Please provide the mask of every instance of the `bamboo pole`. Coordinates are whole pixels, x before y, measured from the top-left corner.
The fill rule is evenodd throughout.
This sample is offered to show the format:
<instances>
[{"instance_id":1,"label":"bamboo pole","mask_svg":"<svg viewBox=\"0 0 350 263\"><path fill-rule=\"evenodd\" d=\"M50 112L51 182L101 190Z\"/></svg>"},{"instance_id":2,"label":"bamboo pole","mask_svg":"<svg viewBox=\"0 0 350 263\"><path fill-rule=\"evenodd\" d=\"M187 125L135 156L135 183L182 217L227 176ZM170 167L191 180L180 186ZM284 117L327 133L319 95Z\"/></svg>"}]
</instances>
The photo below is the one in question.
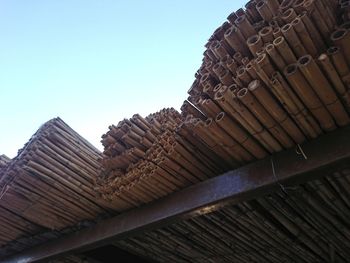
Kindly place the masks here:
<instances>
[{"instance_id":1,"label":"bamboo pole","mask_svg":"<svg viewBox=\"0 0 350 263\"><path fill-rule=\"evenodd\" d=\"M298 62L301 71L312 87L318 96L324 104L328 110L339 126L343 126L347 125L350 121L350 119L343 106L339 100L336 94L328 81L325 77L316 63L309 54L300 58Z\"/></svg>"},{"instance_id":2,"label":"bamboo pole","mask_svg":"<svg viewBox=\"0 0 350 263\"><path fill-rule=\"evenodd\" d=\"M270 8L267 1L260 1L256 3L256 8L260 15L265 21L269 21L273 19L274 14Z\"/></svg>"},{"instance_id":3,"label":"bamboo pole","mask_svg":"<svg viewBox=\"0 0 350 263\"><path fill-rule=\"evenodd\" d=\"M256 56L258 51L263 48L264 44L264 43L260 35L256 34L251 36L247 39L247 44L250 51L254 56Z\"/></svg>"},{"instance_id":4,"label":"bamboo pole","mask_svg":"<svg viewBox=\"0 0 350 263\"><path fill-rule=\"evenodd\" d=\"M284 37L277 37L273 42L274 45L277 49L279 53L283 58L283 59L287 65L290 64L294 63L298 60L297 59L293 52L286 41Z\"/></svg>"},{"instance_id":5,"label":"bamboo pole","mask_svg":"<svg viewBox=\"0 0 350 263\"><path fill-rule=\"evenodd\" d=\"M218 125L229 134L233 138L234 138L255 157L260 159L266 157L267 153L262 147L253 140L249 136L246 132L237 126L233 121L228 118L230 117L226 117L224 112L222 112L217 115L215 120Z\"/></svg>"},{"instance_id":6,"label":"bamboo pole","mask_svg":"<svg viewBox=\"0 0 350 263\"><path fill-rule=\"evenodd\" d=\"M249 54L249 49L244 45L245 39L241 32L236 26L233 26L227 30L224 35L225 39L233 50L242 54L245 56L248 56Z\"/></svg>"},{"instance_id":7,"label":"bamboo pole","mask_svg":"<svg viewBox=\"0 0 350 263\"><path fill-rule=\"evenodd\" d=\"M291 139L285 132L274 120L271 116L256 99L246 88L242 88L237 94L238 99L243 102L243 103L256 117L281 144L284 148L289 148L293 146L293 143Z\"/></svg>"},{"instance_id":8,"label":"bamboo pole","mask_svg":"<svg viewBox=\"0 0 350 263\"><path fill-rule=\"evenodd\" d=\"M302 74L297 64L292 64L287 66L284 72L284 74L292 87L299 97L312 113L319 123L322 128L326 131L330 131L336 129L335 123L333 119L320 100L317 95Z\"/></svg>"},{"instance_id":9,"label":"bamboo pole","mask_svg":"<svg viewBox=\"0 0 350 263\"><path fill-rule=\"evenodd\" d=\"M331 36L331 40L336 46L340 47L347 61L350 61L350 34L348 30L344 29L339 29L334 32L333 32Z\"/></svg>"},{"instance_id":10,"label":"bamboo pole","mask_svg":"<svg viewBox=\"0 0 350 263\"><path fill-rule=\"evenodd\" d=\"M244 39L248 39L251 36L256 34L256 30L254 28L248 20L246 16L244 15L242 15L235 20L235 24L242 34L244 38Z\"/></svg>"},{"instance_id":11,"label":"bamboo pole","mask_svg":"<svg viewBox=\"0 0 350 263\"><path fill-rule=\"evenodd\" d=\"M298 58L306 54L307 54L307 52L302 43L299 37L295 31L293 25L291 24L292 23L284 25L281 29L282 33L284 36L296 57Z\"/></svg>"},{"instance_id":12,"label":"bamboo pole","mask_svg":"<svg viewBox=\"0 0 350 263\"><path fill-rule=\"evenodd\" d=\"M320 61L321 66L324 71L327 75L328 78L337 92L341 98L346 109L347 109L348 113L350 112L350 90L346 88L337 71L333 65L328 55L324 53L319 56L318 61Z\"/></svg>"},{"instance_id":13,"label":"bamboo pole","mask_svg":"<svg viewBox=\"0 0 350 263\"><path fill-rule=\"evenodd\" d=\"M283 71L283 70L286 66L286 64L283 58L280 54L274 44L268 44L265 49L270 58L279 70L279 71Z\"/></svg>"},{"instance_id":14,"label":"bamboo pole","mask_svg":"<svg viewBox=\"0 0 350 263\"><path fill-rule=\"evenodd\" d=\"M296 17L291 23L301 42L303 46L307 52L309 54L313 57L315 57L318 53L318 51L312 39L300 17Z\"/></svg>"},{"instance_id":15,"label":"bamboo pole","mask_svg":"<svg viewBox=\"0 0 350 263\"><path fill-rule=\"evenodd\" d=\"M271 26L267 26L265 27L259 31L259 35L260 35L264 43L272 43L274 39L273 32L273 28Z\"/></svg>"},{"instance_id":16,"label":"bamboo pole","mask_svg":"<svg viewBox=\"0 0 350 263\"><path fill-rule=\"evenodd\" d=\"M261 82L256 80L249 84L248 88L262 105L280 125L288 134L294 141L295 143L300 144L306 139L302 133L292 120L289 117L285 111L279 106L277 102L264 86L263 86Z\"/></svg>"},{"instance_id":17,"label":"bamboo pole","mask_svg":"<svg viewBox=\"0 0 350 263\"><path fill-rule=\"evenodd\" d=\"M300 100L288 84L278 72L273 75L272 82L272 89L275 95L284 106L287 111L298 124L298 125L302 130L304 134L311 138L315 138L321 134L322 132L319 126Z\"/></svg>"}]
</instances>

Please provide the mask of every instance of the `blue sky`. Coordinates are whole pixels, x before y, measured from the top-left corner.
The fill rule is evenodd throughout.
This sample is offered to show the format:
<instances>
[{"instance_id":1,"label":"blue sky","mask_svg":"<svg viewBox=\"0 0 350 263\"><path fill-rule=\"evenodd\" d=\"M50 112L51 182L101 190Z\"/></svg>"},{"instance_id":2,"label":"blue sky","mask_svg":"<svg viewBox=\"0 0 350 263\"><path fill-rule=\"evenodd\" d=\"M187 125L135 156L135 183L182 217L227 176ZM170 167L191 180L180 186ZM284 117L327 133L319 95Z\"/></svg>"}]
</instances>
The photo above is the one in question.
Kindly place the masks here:
<instances>
[{"instance_id":1,"label":"blue sky","mask_svg":"<svg viewBox=\"0 0 350 263\"><path fill-rule=\"evenodd\" d=\"M150 0L113 0L1 0L0 5L0 30L1 34L0 49L0 122L1 126L0 153L13 157L42 123L58 115L73 128L97 147L101 149L100 136L107 131L109 125L137 113L145 116L164 107L172 107L179 109L194 78L194 74L200 65L205 42L211 34L225 19L230 12L242 6L246 1L223 0L219 1L180 0L172 1Z\"/></svg>"}]
</instances>

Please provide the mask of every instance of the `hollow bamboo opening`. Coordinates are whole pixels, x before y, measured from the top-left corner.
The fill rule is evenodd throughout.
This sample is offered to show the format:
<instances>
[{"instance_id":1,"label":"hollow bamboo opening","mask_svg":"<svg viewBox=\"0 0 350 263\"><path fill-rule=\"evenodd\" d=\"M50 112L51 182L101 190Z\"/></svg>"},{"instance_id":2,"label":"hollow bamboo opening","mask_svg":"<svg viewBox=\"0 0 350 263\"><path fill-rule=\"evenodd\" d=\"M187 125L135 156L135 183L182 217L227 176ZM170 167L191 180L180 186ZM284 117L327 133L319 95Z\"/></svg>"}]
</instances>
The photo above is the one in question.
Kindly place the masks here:
<instances>
[{"instance_id":1,"label":"hollow bamboo opening","mask_svg":"<svg viewBox=\"0 0 350 263\"><path fill-rule=\"evenodd\" d=\"M344 38L345 36L348 32L346 29L341 28L332 33L331 38L332 41L336 41Z\"/></svg>"}]
</instances>

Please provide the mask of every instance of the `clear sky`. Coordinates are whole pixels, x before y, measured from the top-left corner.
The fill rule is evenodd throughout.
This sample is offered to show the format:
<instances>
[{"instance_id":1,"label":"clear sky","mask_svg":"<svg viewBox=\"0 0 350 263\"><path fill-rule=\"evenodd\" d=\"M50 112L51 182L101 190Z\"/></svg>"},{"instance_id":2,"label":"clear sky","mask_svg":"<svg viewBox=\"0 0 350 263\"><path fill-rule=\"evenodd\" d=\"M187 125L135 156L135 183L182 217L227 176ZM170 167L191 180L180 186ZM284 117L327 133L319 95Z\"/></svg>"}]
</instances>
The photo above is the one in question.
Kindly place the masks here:
<instances>
[{"instance_id":1,"label":"clear sky","mask_svg":"<svg viewBox=\"0 0 350 263\"><path fill-rule=\"evenodd\" d=\"M173 107L179 109L194 78L194 73L200 66L204 45L211 34L226 18L230 12L242 6L247 1L225 0L216 1L208 0L49 0L0 0L0 126L0 154L4 153L12 158L42 123L58 115L73 128L97 147L101 149L100 136L107 131L109 124L117 124L118 120L131 117L135 112L145 116L164 107Z\"/></svg>"}]
</instances>

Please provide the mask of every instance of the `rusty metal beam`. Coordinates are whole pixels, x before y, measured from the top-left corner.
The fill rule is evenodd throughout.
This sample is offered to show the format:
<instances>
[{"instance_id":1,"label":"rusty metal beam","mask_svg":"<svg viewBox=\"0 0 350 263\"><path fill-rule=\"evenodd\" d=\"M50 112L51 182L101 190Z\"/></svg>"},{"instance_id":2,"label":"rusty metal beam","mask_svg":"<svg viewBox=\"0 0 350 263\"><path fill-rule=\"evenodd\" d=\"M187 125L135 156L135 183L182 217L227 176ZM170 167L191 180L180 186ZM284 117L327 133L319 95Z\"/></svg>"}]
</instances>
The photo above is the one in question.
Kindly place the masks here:
<instances>
[{"instance_id":1,"label":"rusty metal beam","mask_svg":"<svg viewBox=\"0 0 350 263\"><path fill-rule=\"evenodd\" d=\"M289 186L299 184L317 177L323 176L337 169L349 165L350 155L350 127L346 127L321 137L302 146L303 151L308 159L297 153L295 149L284 151L267 158L253 163L190 187L148 205L135 209L99 223L89 228L70 235L24 251L18 254L0 261L8 263L19 262L23 263L49 259L55 256L71 253L76 253L106 244L116 240L126 238L133 235L142 233L142 231L158 228L191 217L219 209L225 205L239 203L276 190L282 185ZM274 166L274 174L271 166Z\"/></svg>"}]
</instances>

